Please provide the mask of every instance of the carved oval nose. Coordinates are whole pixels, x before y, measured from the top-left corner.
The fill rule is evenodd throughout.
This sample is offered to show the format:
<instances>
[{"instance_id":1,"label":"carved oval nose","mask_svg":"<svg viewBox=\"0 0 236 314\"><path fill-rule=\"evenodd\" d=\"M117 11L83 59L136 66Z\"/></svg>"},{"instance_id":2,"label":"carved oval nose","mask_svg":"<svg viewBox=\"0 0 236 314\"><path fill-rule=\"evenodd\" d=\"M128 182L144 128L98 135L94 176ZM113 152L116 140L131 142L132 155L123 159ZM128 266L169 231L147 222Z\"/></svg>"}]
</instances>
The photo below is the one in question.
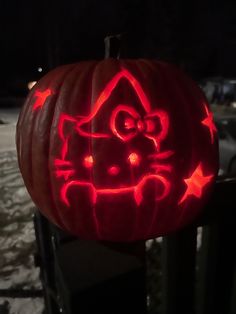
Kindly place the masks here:
<instances>
[{"instance_id":1,"label":"carved oval nose","mask_svg":"<svg viewBox=\"0 0 236 314\"><path fill-rule=\"evenodd\" d=\"M111 166L108 170L108 173L113 176L115 176L119 174L120 172L120 167L116 165Z\"/></svg>"}]
</instances>

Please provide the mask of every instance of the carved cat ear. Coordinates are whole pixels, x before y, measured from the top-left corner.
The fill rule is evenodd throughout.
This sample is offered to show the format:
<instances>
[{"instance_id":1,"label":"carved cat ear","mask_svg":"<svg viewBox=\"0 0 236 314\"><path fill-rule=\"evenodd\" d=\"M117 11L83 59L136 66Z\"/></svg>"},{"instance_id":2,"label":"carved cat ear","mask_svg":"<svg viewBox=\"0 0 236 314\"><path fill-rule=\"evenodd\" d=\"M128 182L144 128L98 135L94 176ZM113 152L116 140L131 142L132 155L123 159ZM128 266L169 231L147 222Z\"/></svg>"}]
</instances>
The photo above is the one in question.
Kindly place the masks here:
<instances>
[{"instance_id":1,"label":"carved cat ear","mask_svg":"<svg viewBox=\"0 0 236 314\"><path fill-rule=\"evenodd\" d=\"M63 161L65 159L68 151L68 142L70 137L72 133L74 133L75 126L77 122L77 121L76 117L73 117L69 115L62 113L60 116L58 124L58 132L60 139L62 143L61 157Z\"/></svg>"},{"instance_id":2,"label":"carved cat ear","mask_svg":"<svg viewBox=\"0 0 236 314\"><path fill-rule=\"evenodd\" d=\"M95 132L91 132L91 122L98 116L101 109L110 99L114 90L116 89L120 81L124 79L128 82L127 83L137 97L139 101L140 105L140 109L146 114L151 113L151 106L149 101L141 85L129 71L125 69L122 69L110 79L101 92L96 100L91 106L92 110L90 114L85 117L81 117L78 121L76 125L76 130L81 136L97 138L107 138L112 136L106 128L103 120L100 124L100 130ZM118 105L116 103L112 104L114 110L114 105ZM109 121L106 125L109 126ZM102 121L99 118L98 121Z\"/></svg>"},{"instance_id":3,"label":"carved cat ear","mask_svg":"<svg viewBox=\"0 0 236 314\"><path fill-rule=\"evenodd\" d=\"M87 117L83 117L79 119L76 124L75 129L80 136L82 136L92 138L107 138L111 137L111 135L106 133L100 132L91 132L92 127L91 126L91 121L87 122L86 123Z\"/></svg>"},{"instance_id":4,"label":"carved cat ear","mask_svg":"<svg viewBox=\"0 0 236 314\"><path fill-rule=\"evenodd\" d=\"M62 141L65 141L68 136L70 136L71 132L74 128L72 126L73 123L75 125L77 122L77 118L70 115L69 115L62 113L60 116L58 126L58 132L59 136Z\"/></svg>"}]
</instances>

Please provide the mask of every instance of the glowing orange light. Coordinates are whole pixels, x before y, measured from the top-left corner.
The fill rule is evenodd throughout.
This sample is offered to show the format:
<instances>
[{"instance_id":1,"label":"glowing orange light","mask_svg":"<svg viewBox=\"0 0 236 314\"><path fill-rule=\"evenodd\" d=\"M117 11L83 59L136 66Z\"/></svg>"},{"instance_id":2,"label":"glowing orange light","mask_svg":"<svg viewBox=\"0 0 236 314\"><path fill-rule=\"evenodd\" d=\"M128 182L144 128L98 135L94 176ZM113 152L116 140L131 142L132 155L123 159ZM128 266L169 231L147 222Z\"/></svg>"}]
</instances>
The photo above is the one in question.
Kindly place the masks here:
<instances>
[{"instance_id":1,"label":"glowing orange light","mask_svg":"<svg viewBox=\"0 0 236 314\"><path fill-rule=\"evenodd\" d=\"M127 141L134 137L137 133L135 119L139 119L139 115L134 108L129 106L123 105L118 105L113 111L111 115L110 122L110 127L114 135L121 139L123 141ZM123 112L127 114L127 116L124 121L124 126L127 130L127 134L124 134L117 129L116 122L117 117L120 112ZM128 126L127 128L127 124L128 122Z\"/></svg>"},{"instance_id":2,"label":"glowing orange light","mask_svg":"<svg viewBox=\"0 0 236 314\"><path fill-rule=\"evenodd\" d=\"M72 162L70 161L58 159L55 159L54 165L57 166L71 166L72 164Z\"/></svg>"},{"instance_id":3,"label":"glowing orange light","mask_svg":"<svg viewBox=\"0 0 236 314\"><path fill-rule=\"evenodd\" d=\"M94 205L96 202L97 194L95 189L91 183L83 181L78 181L72 180L63 185L62 189L61 190L61 198L64 203L69 207L70 205L70 203L67 196L67 192L70 187L78 186L78 187L82 186L87 187L89 188L91 200Z\"/></svg>"},{"instance_id":4,"label":"glowing orange light","mask_svg":"<svg viewBox=\"0 0 236 314\"><path fill-rule=\"evenodd\" d=\"M117 194L121 194L133 192L135 201L138 206L140 205L143 199L143 189L148 180L156 180L156 182L163 186L163 190L161 194L155 200L161 200L169 194L171 186L169 181L164 177L160 175L154 174L150 174L152 175L147 175L143 177L137 185L120 188L116 188L110 189L109 188L103 189L95 189L92 183L84 181L80 181L74 180L67 182L64 184L61 190L61 199L69 208L70 204L67 194L70 187L88 187L90 192L91 201L94 205L97 200L97 195L102 194L102 195L109 194L107 195Z\"/></svg>"},{"instance_id":5,"label":"glowing orange light","mask_svg":"<svg viewBox=\"0 0 236 314\"><path fill-rule=\"evenodd\" d=\"M138 120L140 121L137 121L137 127L139 131L139 132L143 132L145 130L145 126L143 121L142 120Z\"/></svg>"},{"instance_id":6,"label":"glowing orange light","mask_svg":"<svg viewBox=\"0 0 236 314\"><path fill-rule=\"evenodd\" d=\"M135 128L135 124L133 119L132 118L128 118L126 119L125 120L124 126L126 129L130 129Z\"/></svg>"},{"instance_id":7,"label":"glowing orange light","mask_svg":"<svg viewBox=\"0 0 236 314\"><path fill-rule=\"evenodd\" d=\"M84 159L84 166L87 168L91 168L93 165L94 161L92 156L90 154L88 157L87 155Z\"/></svg>"},{"instance_id":8,"label":"glowing orange light","mask_svg":"<svg viewBox=\"0 0 236 314\"><path fill-rule=\"evenodd\" d=\"M202 196L203 188L212 180L213 176L214 175L204 176L203 174L202 165L200 162L199 164L190 177L184 180L187 186L186 190L183 196L179 202L179 204L183 203L189 196L195 196L195 197L200 199Z\"/></svg>"},{"instance_id":9,"label":"glowing orange light","mask_svg":"<svg viewBox=\"0 0 236 314\"><path fill-rule=\"evenodd\" d=\"M140 205L143 199L143 189L148 180L150 180L151 179L156 181L161 184L164 188L162 193L157 197L156 196L156 200L161 200L165 198L170 192L170 190L171 186L169 181L164 177L160 175L152 174L154 175L148 175L144 177L134 189L134 197L137 204L138 205Z\"/></svg>"},{"instance_id":10,"label":"glowing orange light","mask_svg":"<svg viewBox=\"0 0 236 314\"><path fill-rule=\"evenodd\" d=\"M55 171L56 177L64 177L65 180L68 180L70 176L74 175L75 171L73 170L57 170Z\"/></svg>"},{"instance_id":11,"label":"glowing orange light","mask_svg":"<svg viewBox=\"0 0 236 314\"><path fill-rule=\"evenodd\" d=\"M55 171L56 177L64 177L65 181L66 180L70 179L68 178L75 174L75 170L71 168L73 167L72 162L66 160L60 159L55 159L54 161L54 165L56 169Z\"/></svg>"},{"instance_id":12,"label":"glowing orange light","mask_svg":"<svg viewBox=\"0 0 236 314\"><path fill-rule=\"evenodd\" d=\"M168 164L164 165L162 164L154 163L150 165L151 168L156 170L156 173L163 172L161 171L171 172L173 168L172 166Z\"/></svg>"},{"instance_id":13,"label":"glowing orange light","mask_svg":"<svg viewBox=\"0 0 236 314\"><path fill-rule=\"evenodd\" d=\"M168 115L163 111L159 111L151 112L151 106L149 101L145 93L140 84L133 76L130 72L125 69L123 69L113 77L108 83L105 87L96 101L93 105L93 110L90 115L82 118L77 122L76 128L78 133L82 136L89 136L95 138L106 138L110 137L108 134L90 133L82 129L84 125L92 120L95 116L101 107L110 96L112 92L115 88L121 79L124 78L131 84L135 91L146 113L144 120L150 120L157 118L160 120L161 129L159 133L155 132L154 128L155 121L146 123L145 121L142 121L145 125L146 132L145 136L152 140L159 150L160 141L164 139L168 133L169 123ZM117 109L114 110L110 121L110 126L113 133L117 136L124 141L127 141L137 134L137 130L145 133L143 126L140 130L141 123L137 121L133 123L129 120L124 122L124 127L128 129L132 129L133 125L135 126L135 130L126 136L120 133L116 128L115 118L119 111L126 111L130 114L131 118L138 119L141 121L139 116L133 108L128 106L123 105L119 105L119 110Z\"/></svg>"},{"instance_id":14,"label":"glowing orange light","mask_svg":"<svg viewBox=\"0 0 236 314\"><path fill-rule=\"evenodd\" d=\"M63 161L64 160L67 154L68 150L68 140L70 139L66 138L63 143L62 148L61 154L62 156Z\"/></svg>"},{"instance_id":15,"label":"glowing orange light","mask_svg":"<svg viewBox=\"0 0 236 314\"><path fill-rule=\"evenodd\" d=\"M139 155L133 152L133 153L130 154L128 158L129 161L131 165L136 166L138 166L140 163L140 159Z\"/></svg>"},{"instance_id":16,"label":"glowing orange light","mask_svg":"<svg viewBox=\"0 0 236 314\"><path fill-rule=\"evenodd\" d=\"M33 110L35 110L39 108L42 108L45 103L46 99L50 96L52 95L52 93L51 89L45 89L47 90L40 92L42 91L36 91L34 95L37 98L33 106Z\"/></svg>"},{"instance_id":17,"label":"glowing orange light","mask_svg":"<svg viewBox=\"0 0 236 314\"><path fill-rule=\"evenodd\" d=\"M115 176L119 174L120 170L121 169L117 166L112 166L108 169L108 173L113 176Z\"/></svg>"},{"instance_id":18,"label":"glowing orange light","mask_svg":"<svg viewBox=\"0 0 236 314\"><path fill-rule=\"evenodd\" d=\"M122 78L126 78L133 87L146 113L142 118L133 107L125 105L119 105L112 111L110 122L110 126L112 133L124 141L127 141L133 138L136 134L141 132L145 136L154 142L157 149L160 149L160 143L167 136L169 127L169 119L167 113L162 110L151 111L151 107L147 97L138 81L135 79L129 71L124 69L116 74L108 83L94 104L92 113L85 117L72 117L66 114L62 114L59 121L59 134L62 140L66 140L63 131L64 125L66 121L75 122L75 128L80 136L95 138L110 138L111 134L98 133L90 132L83 129L84 125L92 120L106 100L109 98L112 92ZM121 111L126 115L123 125L127 132L127 134L125 134L117 128L116 118ZM65 147L63 151L67 151Z\"/></svg>"},{"instance_id":19,"label":"glowing orange light","mask_svg":"<svg viewBox=\"0 0 236 314\"><path fill-rule=\"evenodd\" d=\"M58 133L62 141L64 141L65 140L64 127L67 121L68 122L76 123L78 121L75 118L69 115L62 113L60 116L58 126Z\"/></svg>"},{"instance_id":20,"label":"glowing orange light","mask_svg":"<svg viewBox=\"0 0 236 314\"><path fill-rule=\"evenodd\" d=\"M149 155L148 158L153 159L166 159L172 156L174 153L173 151L169 150L170 151L158 152L159 153Z\"/></svg>"},{"instance_id":21,"label":"glowing orange light","mask_svg":"<svg viewBox=\"0 0 236 314\"><path fill-rule=\"evenodd\" d=\"M162 187L160 195L155 200L160 200L164 198L169 194L171 186L170 181L166 178L164 173L173 171L171 164L161 164L156 161L167 159L173 155L173 151L159 152L161 142L167 136L169 128L169 121L168 114L162 110L151 111L151 106L147 97L138 81L132 75L129 71L123 69L113 77L107 84L95 102L92 106L93 110L89 115L84 117L78 116L73 116L63 113L59 116L58 129L58 133L62 144L61 147L60 157L54 160L56 177L64 177L65 182L61 188L60 193L62 202L69 207L70 203L68 196L68 190L73 187L87 187L89 190L89 194L92 204L96 204L98 195L113 195L128 193L133 193L135 201L138 207L143 199L143 190L146 184L150 180L155 182ZM96 188L93 184L93 182L89 182L89 178L84 180L76 179L71 180L70 177L75 175L76 171L73 169L74 165L73 161L67 160L69 142L72 134L71 129L76 131L77 134L83 137L94 138L110 138L113 134L125 142L131 139L138 134L142 134L155 143L155 150L153 154L148 156L151 160L148 174L144 174L135 185L127 186L119 188ZM142 116L131 106L120 104L112 111L110 121L110 127L111 133L109 134L90 132L91 128L84 128L85 124L91 122L99 110L110 96L112 92L122 78L125 78L130 83L137 95L145 112ZM140 166L141 157L135 152L132 152L128 157L128 162L133 166ZM121 171L120 167L116 165L112 165L107 169L107 173L112 176L117 176ZM93 157L88 155L83 158L83 166L90 169L94 163ZM121 118L118 123L118 116Z\"/></svg>"},{"instance_id":22,"label":"glowing orange light","mask_svg":"<svg viewBox=\"0 0 236 314\"><path fill-rule=\"evenodd\" d=\"M210 135L211 139L211 143L215 142L214 141L214 132L217 132L217 130L213 120L213 115L209 110L207 106L205 104L205 108L206 114L207 115L205 119L201 121L202 124L209 128Z\"/></svg>"},{"instance_id":23,"label":"glowing orange light","mask_svg":"<svg viewBox=\"0 0 236 314\"><path fill-rule=\"evenodd\" d=\"M151 110L151 106L149 101L140 84L128 70L124 69L123 69L115 75L108 83L94 104L92 113L83 119L81 120L80 125L81 125L88 122L92 120L106 100L109 98L112 92L122 78L126 78L129 83L131 84L140 100L140 101L144 108L146 112L150 112Z\"/></svg>"},{"instance_id":24,"label":"glowing orange light","mask_svg":"<svg viewBox=\"0 0 236 314\"><path fill-rule=\"evenodd\" d=\"M146 131L149 133L151 133L155 131L155 122L149 119L149 120L146 121Z\"/></svg>"},{"instance_id":25,"label":"glowing orange light","mask_svg":"<svg viewBox=\"0 0 236 314\"><path fill-rule=\"evenodd\" d=\"M110 122L110 127L114 135L121 139L123 141L129 141L139 133L143 133L144 136L152 140L157 148L158 149L160 148L160 144L163 139L167 136L169 127L169 119L167 113L161 110L155 111L147 114L142 118L134 108L130 106L124 105L118 105L113 111L111 115ZM123 124L125 131L119 129L117 121L118 116L122 112L125 117ZM157 121L159 121L157 126L156 125ZM158 127L160 125L160 130Z\"/></svg>"}]
</instances>

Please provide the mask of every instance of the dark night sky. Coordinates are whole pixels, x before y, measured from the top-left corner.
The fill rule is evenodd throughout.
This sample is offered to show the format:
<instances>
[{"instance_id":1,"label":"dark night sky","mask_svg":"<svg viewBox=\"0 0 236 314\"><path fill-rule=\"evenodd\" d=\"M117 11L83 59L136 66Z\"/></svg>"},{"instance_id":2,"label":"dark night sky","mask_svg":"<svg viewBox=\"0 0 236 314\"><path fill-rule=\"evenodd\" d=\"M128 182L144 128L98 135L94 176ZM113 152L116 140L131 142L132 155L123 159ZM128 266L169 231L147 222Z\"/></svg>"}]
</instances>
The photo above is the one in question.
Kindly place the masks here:
<instances>
[{"instance_id":1,"label":"dark night sky","mask_svg":"<svg viewBox=\"0 0 236 314\"><path fill-rule=\"evenodd\" d=\"M128 57L148 57L159 58L180 64L197 77L216 75L236 76L236 1L218 1L214 0L186 1L136 0L103 0L97 1L93 0L69 1L58 2L54 0L45 1L16 1L2 0L0 6L1 66L2 72L1 87L16 79L27 78L38 78L37 67L42 66L45 72L54 65L73 62L85 59L94 59L103 58L104 52L103 38L107 35L113 33L126 32L125 43Z\"/></svg>"}]
</instances>

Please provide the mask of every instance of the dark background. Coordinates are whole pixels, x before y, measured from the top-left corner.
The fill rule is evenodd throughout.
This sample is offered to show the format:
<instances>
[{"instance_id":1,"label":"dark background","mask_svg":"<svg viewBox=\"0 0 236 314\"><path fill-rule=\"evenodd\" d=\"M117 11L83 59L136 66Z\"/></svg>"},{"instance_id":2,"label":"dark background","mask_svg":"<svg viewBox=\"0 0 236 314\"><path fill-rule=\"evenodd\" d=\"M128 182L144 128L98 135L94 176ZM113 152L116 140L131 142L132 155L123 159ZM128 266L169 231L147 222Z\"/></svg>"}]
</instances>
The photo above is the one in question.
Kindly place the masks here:
<instances>
[{"instance_id":1,"label":"dark background","mask_svg":"<svg viewBox=\"0 0 236 314\"><path fill-rule=\"evenodd\" d=\"M59 64L70 63L86 59L100 59L104 57L104 37L111 34L124 33L125 57L135 58L140 57L156 58L166 60L178 64L197 80L206 77L217 76L234 77L236 73L236 1L202 0L195 1L155 0L83 0L63 1L59 2L55 0L43 1L23 0L1 0L0 9L1 67L0 96L19 94L24 94L27 88L25 83L31 80L36 80L50 69ZM42 67L43 71L38 73L38 67Z\"/></svg>"}]
</instances>

